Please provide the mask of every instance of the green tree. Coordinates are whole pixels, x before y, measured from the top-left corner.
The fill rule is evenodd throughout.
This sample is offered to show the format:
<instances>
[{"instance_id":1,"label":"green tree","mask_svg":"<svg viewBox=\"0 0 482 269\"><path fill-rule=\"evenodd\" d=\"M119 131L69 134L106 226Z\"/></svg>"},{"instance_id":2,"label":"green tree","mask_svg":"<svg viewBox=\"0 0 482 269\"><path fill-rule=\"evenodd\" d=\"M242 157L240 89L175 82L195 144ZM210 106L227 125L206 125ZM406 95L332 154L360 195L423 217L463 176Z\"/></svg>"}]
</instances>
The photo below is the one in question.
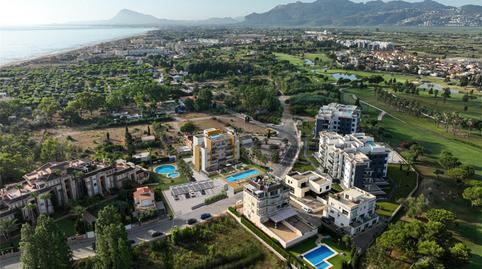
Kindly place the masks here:
<instances>
[{"instance_id":1,"label":"green tree","mask_svg":"<svg viewBox=\"0 0 482 269\"><path fill-rule=\"evenodd\" d=\"M407 210L407 215L411 217L416 217L420 215L426 210L427 206L427 204L425 198L423 194L422 194L417 197L411 197L407 198L406 202Z\"/></svg>"},{"instance_id":2,"label":"green tree","mask_svg":"<svg viewBox=\"0 0 482 269\"><path fill-rule=\"evenodd\" d=\"M462 243L457 243L449 249L450 254L453 259L455 259L456 262L464 263L468 261L470 257L470 249Z\"/></svg>"},{"instance_id":3,"label":"green tree","mask_svg":"<svg viewBox=\"0 0 482 269\"><path fill-rule=\"evenodd\" d=\"M72 268L72 253L64 234L59 229L52 219L45 215L39 216L35 230L33 230L29 224L22 225L20 246L21 252L21 260L24 268L33 269L53 268L55 269Z\"/></svg>"},{"instance_id":4,"label":"green tree","mask_svg":"<svg viewBox=\"0 0 482 269\"><path fill-rule=\"evenodd\" d=\"M205 111L210 109L212 104L213 95L210 89L204 88L200 90L194 103L194 106L197 111Z\"/></svg>"},{"instance_id":5,"label":"green tree","mask_svg":"<svg viewBox=\"0 0 482 269\"><path fill-rule=\"evenodd\" d=\"M472 206L475 207L477 207L482 206L482 186L473 186L465 189L462 194L463 198L470 201Z\"/></svg>"},{"instance_id":6,"label":"green tree","mask_svg":"<svg viewBox=\"0 0 482 269\"><path fill-rule=\"evenodd\" d=\"M4 237L7 242L9 238L11 233L16 230L18 226L17 221L15 218L13 219L4 219L0 220L0 232Z\"/></svg>"},{"instance_id":7,"label":"green tree","mask_svg":"<svg viewBox=\"0 0 482 269\"><path fill-rule=\"evenodd\" d=\"M21 260L23 269L35 269L39 268L38 265L38 252L37 254L38 249L36 248L34 236L34 231L28 222L22 225L21 232L20 248L21 252L21 256L20 260Z\"/></svg>"},{"instance_id":8,"label":"green tree","mask_svg":"<svg viewBox=\"0 0 482 269\"><path fill-rule=\"evenodd\" d=\"M99 211L95 226L96 236L96 251L97 257L95 265L95 269L123 269L132 268L132 257L127 242L127 234L121 221L121 217L113 205L109 205Z\"/></svg>"},{"instance_id":9,"label":"green tree","mask_svg":"<svg viewBox=\"0 0 482 269\"><path fill-rule=\"evenodd\" d=\"M439 157L439 162L442 167L446 169L454 168L460 165L461 164L459 160L450 152L443 150Z\"/></svg>"},{"instance_id":10,"label":"green tree","mask_svg":"<svg viewBox=\"0 0 482 269\"><path fill-rule=\"evenodd\" d=\"M71 150L69 145L67 143L63 143L56 139L51 137L47 137L49 138L45 139L41 146L40 157L40 159L44 162L58 161L62 161L66 159L70 153Z\"/></svg>"},{"instance_id":11,"label":"green tree","mask_svg":"<svg viewBox=\"0 0 482 269\"><path fill-rule=\"evenodd\" d=\"M448 224L452 222L456 219L456 215L452 212L444 209L429 209L425 215L428 220L445 224Z\"/></svg>"},{"instance_id":12,"label":"green tree","mask_svg":"<svg viewBox=\"0 0 482 269\"><path fill-rule=\"evenodd\" d=\"M198 128L193 122L189 121L187 122L181 126L180 131L182 132L189 133L191 134L195 132Z\"/></svg>"},{"instance_id":13,"label":"green tree","mask_svg":"<svg viewBox=\"0 0 482 269\"><path fill-rule=\"evenodd\" d=\"M43 97L40 102L37 108L39 109L43 118L47 120L48 121L50 121L55 114L56 113L60 110L60 105L58 101L51 97Z\"/></svg>"}]
</instances>

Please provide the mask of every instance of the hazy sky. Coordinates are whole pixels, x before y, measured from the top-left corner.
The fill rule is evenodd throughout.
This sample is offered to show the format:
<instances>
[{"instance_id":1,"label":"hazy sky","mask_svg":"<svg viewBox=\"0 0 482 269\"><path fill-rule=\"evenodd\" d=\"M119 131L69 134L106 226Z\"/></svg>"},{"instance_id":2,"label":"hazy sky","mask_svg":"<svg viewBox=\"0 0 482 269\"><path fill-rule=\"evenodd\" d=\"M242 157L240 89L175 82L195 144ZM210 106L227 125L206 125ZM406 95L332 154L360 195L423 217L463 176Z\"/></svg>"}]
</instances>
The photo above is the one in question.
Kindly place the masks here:
<instances>
[{"instance_id":1,"label":"hazy sky","mask_svg":"<svg viewBox=\"0 0 482 269\"><path fill-rule=\"evenodd\" d=\"M120 9L125 8L156 16L156 17L174 19L202 19L212 17L216 17L233 16L231 17L243 16L253 12L264 12L279 4L283 4L296 1L292 0L0 0L0 25L15 25L60 23L65 22L106 19L115 15ZM482 0L438 0L439 2L450 5L457 6L468 4L482 4ZM315 0L303 0L303 2L312 2ZM358 2L367 2L362 0L354 0ZM407 0L415 3L418 0Z\"/></svg>"}]
</instances>

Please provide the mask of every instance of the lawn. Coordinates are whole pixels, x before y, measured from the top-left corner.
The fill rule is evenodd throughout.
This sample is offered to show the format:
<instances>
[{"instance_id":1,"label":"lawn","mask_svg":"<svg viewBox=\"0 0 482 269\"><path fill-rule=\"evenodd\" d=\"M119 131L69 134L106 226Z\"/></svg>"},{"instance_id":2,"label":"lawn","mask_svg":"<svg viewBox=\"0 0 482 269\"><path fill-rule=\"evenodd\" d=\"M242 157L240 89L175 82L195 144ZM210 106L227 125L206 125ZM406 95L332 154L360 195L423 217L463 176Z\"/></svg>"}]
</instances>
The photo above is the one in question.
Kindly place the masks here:
<instances>
[{"instance_id":1,"label":"lawn","mask_svg":"<svg viewBox=\"0 0 482 269\"><path fill-rule=\"evenodd\" d=\"M376 212L377 214L386 218L390 218L394 211L398 208L399 204L392 202L386 201L376 202Z\"/></svg>"},{"instance_id":2,"label":"lawn","mask_svg":"<svg viewBox=\"0 0 482 269\"><path fill-rule=\"evenodd\" d=\"M66 217L58 221L56 221L56 223L61 231L68 237L72 236L76 234L75 227L75 223L74 219L70 217Z\"/></svg>"},{"instance_id":3,"label":"lawn","mask_svg":"<svg viewBox=\"0 0 482 269\"><path fill-rule=\"evenodd\" d=\"M482 175L482 168L480 162L480 154L482 147L482 141L479 136L474 136L468 137L460 135L454 136L451 132L447 132L441 127L436 127L433 121L423 118L416 117L396 111L396 109L378 100L374 95L373 89L364 89L360 90L354 89L345 90L345 94L355 94L364 101L383 109L406 122L405 124L389 116L385 116L379 126L385 129L389 136L385 136L383 140L397 149L401 141L416 141L422 145L425 152L424 159L435 164L442 150L447 150L451 152L464 163L474 166L478 175ZM369 109L368 106L363 106L364 110Z\"/></svg>"},{"instance_id":4,"label":"lawn","mask_svg":"<svg viewBox=\"0 0 482 269\"><path fill-rule=\"evenodd\" d=\"M152 171L150 176L151 178L149 185L149 186L161 188L163 190L169 189L169 187L189 182L189 181L182 173L179 177L175 178L169 178L153 172Z\"/></svg>"},{"instance_id":5,"label":"lawn","mask_svg":"<svg viewBox=\"0 0 482 269\"><path fill-rule=\"evenodd\" d=\"M317 58L324 64L330 64L333 60L330 58L329 58L327 54L323 53L306 53L305 56L306 59L309 59L313 61Z\"/></svg>"},{"instance_id":6,"label":"lawn","mask_svg":"<svg viewBox=\"0 0 482 269\"><path fill-rule=\"evenodd\" d=\"M328 262L332 264L334 269L341 269L343 261L350 261L350 249L339 243L333 238L323 239L322 242L329 246L333 249L339 253L335 256L329 259ZM296 256L300 255L316 247L316 241L317 237L313 237L298 244L287 250Z\"/></svg>"},{"instance_id":7,"label":"lawn","mask_svg":"<svg viewBox=\"0 0 482 269\"><path fill-rule=\"evenodd\" d=\"M304 66L304 61L300 58L296 56L283 53L274 53L274 54L278 60L283 61L288 61L292 64L296 66L300 67Z\"/></svg>"},{"instance_id":8,"label":"lawn","mask_svg":"<svg viewBox=\"0 0 482 269\"><path fill-rule=\"evenodd\" d=\"M400 198L406 198L409 194L416 186L416 177L417 177L415 172L411 170L407 172L407 168L405 165L403 168L403 172L398 164L389 164L388 169L388 176L392 182L392 186L393 185L397 186L391 190L395 193L393 193L391 199L393 202L397 202Z\"/></svg>"}]
</instances>

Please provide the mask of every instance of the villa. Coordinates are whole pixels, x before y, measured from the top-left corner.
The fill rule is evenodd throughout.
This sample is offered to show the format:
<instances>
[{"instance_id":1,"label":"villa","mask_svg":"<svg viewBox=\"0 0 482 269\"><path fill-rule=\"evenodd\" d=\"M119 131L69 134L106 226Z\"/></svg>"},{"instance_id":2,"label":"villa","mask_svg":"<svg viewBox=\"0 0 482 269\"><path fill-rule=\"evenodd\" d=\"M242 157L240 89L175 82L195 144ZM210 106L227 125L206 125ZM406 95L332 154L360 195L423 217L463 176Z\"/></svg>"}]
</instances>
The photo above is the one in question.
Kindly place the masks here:
<instances>
[{"instance_id":1,"label":"villa","mask_svg":"<svg viewBox=\"0 0 482 269\"><path fill-rule=\"evenodd\" d=\"M212 128L203 131L203 133L198 135L193 136L193 156L192 161L196 170L205 172L205 173L210 174L223 168L238 163L240 156L240 145L239 138L235 131L229 128L228 127L225 133L218 129Z\"/></svg>"},{"instance_id":2,"label":"villa","mask_svg":"<svg viewBox=\"0 0 482 269\"><path fill-rule=\"evenodd\" d=\"M23 176L23 181L13 184L6 185L4 188L0 189L0 219L11 219L15 218L15 214L19 208L22 212L25 219L35 218L35 214L53 214L55 207L66 206L72 201L80 199L84 197L92 197L97 195L104 196L109 195L113 189L121 189L128 182L134 182L140 184L148 180L149 176L148 171L141 167L129 162L123 160L119 160L112 164L88 160L78 160L51 163L47 163L35 170ZM33 211L28 209L29 204L34 205L35 209Z\"/></svg>"},{"instance_id":3,"label":"villa","mask_svg":"<svg viewBox=\"0 0 482 269\"><path fill-rule=\"evenodd\" d=\"M135 192L133 193L134 205L136 211L140 211L152 209L156 209L156 205L154 192L148 187L139 187L141 188L137 188Z\"/></svg>"},{"instance_id":4,"label":"villa","mask_svg":"<svg viewBox=\"0 0 482 269\"><path fill-rule=\"evenodd\" d=\"M317 229L300 217L296 211L289 206L289 188L279 181L269 176L260 176L245 185L243 195L243 215L269 236L276 239L285 249L317 234Z\"/></svg>"},{"instance_id":5,"label":"villa","mask_svg":"<svg viewBox=\"0 0 482 269\"><path fill-rule=\"evenodd\" d=\"M285 177L285 181L286 185L290 188L290 193L294 196L298 198L304 198L308 192L312 192L317 195L320 195L329 192L331 189L332 180L330 176L325 174L321 175L313 171L307 171L302 173L298 172L291 173Z\"/></svg>"},{"instance_id":6,"label":"villa","mask_svg":"<svg viewBox=\"0 0 482 269\"><path fill-rule=\"evenodd\" d=\"M314 134L317 138L321 131L327 131L336 132L342 134L348 134L355 133L358 131L361 118L361 110L357 106L349 105L344 105L336 103L331 103L321 107L316 118L316 124Z\"/></svg>"},{"instance_id":7,"label":"villa","mask_svg":"<svg viewBox=\"0 0 482 269\"><path fill-rule=\"evenodd\" d=\"M324 211L323 216L325 218L332 221L334 225L342 229L350 235L354 235L371 227L379 221L379 217L375 212L376 196L356 187L353 187L342 192L329 196L328 201L328 208Z\"/></svg>"}]
</instances>

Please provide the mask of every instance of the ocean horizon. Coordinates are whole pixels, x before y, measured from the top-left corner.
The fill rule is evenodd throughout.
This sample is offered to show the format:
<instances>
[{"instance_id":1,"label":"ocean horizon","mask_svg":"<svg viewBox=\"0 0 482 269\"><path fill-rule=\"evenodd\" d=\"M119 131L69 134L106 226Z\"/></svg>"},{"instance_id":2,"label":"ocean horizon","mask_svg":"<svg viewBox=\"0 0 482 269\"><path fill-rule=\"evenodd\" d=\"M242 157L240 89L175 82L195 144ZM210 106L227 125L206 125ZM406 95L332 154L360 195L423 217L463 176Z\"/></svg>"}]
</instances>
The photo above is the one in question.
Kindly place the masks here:
<instances>
[{"instance_id":1,"label":"ocean horizon","mask_svg":"<svg viewBox=\"0 0 482 269\"><path fill-rule=\"evenodd\" d=\"M155 28L117 27L89 26L67 26L54 25L50 26L7 27L0 27L0 66L11 64L17 62L24 61L52 54L109 41L142 34L151 30L155 30Z\"/></svg>"}]
</instances>

